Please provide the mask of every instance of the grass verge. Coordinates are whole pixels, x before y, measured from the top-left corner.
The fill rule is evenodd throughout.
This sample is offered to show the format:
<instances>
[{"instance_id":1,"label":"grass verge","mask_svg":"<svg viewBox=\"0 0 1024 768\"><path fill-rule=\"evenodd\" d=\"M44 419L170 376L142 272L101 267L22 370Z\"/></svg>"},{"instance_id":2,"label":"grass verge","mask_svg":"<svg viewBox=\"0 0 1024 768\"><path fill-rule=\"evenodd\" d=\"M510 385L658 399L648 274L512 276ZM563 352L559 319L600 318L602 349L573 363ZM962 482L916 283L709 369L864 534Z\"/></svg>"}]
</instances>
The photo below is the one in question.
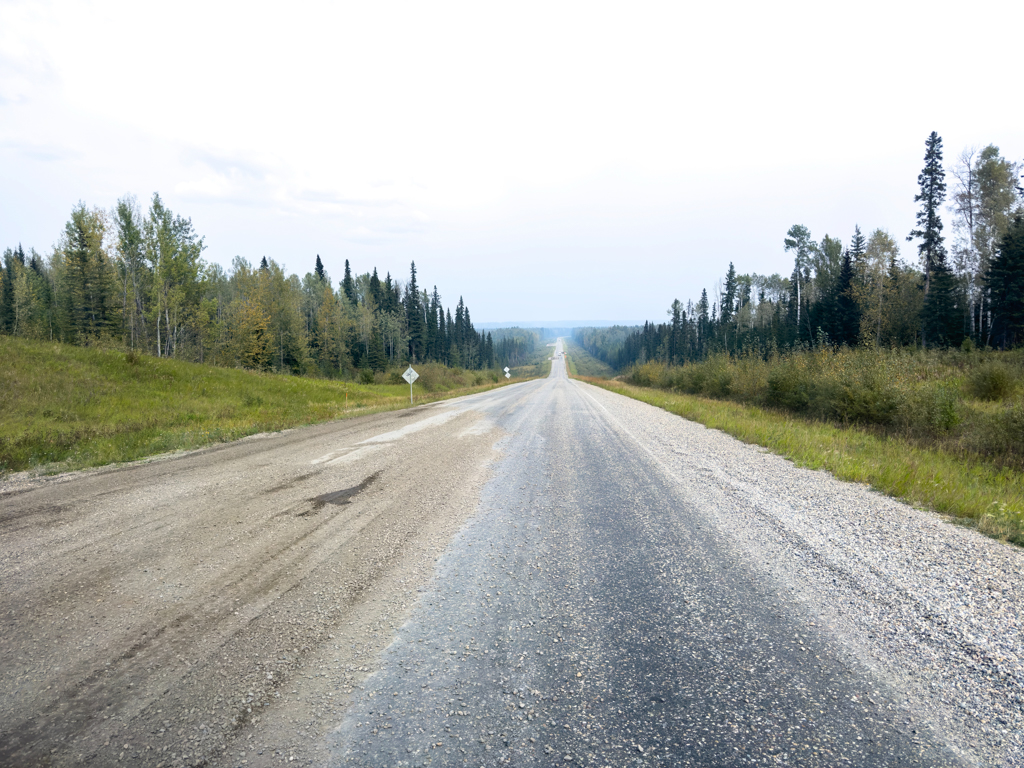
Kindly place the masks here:
<instances>
[{"instance_id":1,"label":"grass verge","mask_svg":"<svg viewBox=\"0 0 1024 768\"><path fill-rule=\"evenodd\" d=\"M568 369L571 376L610 378L615 375L614 369L602 361L592 356L579 345L568 338L562 338L565 346Z\"/></svg>"},{"instance_id":2,"label":"grass verge","mask_svg":"<svg viewBox=\"0 0 1024 768\"><path fill-rule=\"evenodd\" d=\"M0 474L32 469L45 474L135 460L165 452L198 448L251 435L384 411L409 407L409 387L405 382L365 384L228 369L173 360L0 336ZM416 405L491 389L524 380L484 376L478 371L459 371L436 366L417 366L423 377L413 388Z\"/></svg>"},{"instance_id":3,"label":"grass verge","mask_svg":"<svg viewBox=\"0 0 1024 768\"><path fill-rule=\"evenodd\" d=\"M938 450L919 447L893 436L878 435L853 427L846 427L798 417L748 405L598 379L581 377L590 383L664 409L675 414L725 432L745 442L761 445L803 467L826 470L842 480L864 483L881 492L915 505L947 515L992 537L1024 546L1024 473L1005 467L999 468L980 459L970 460Z\"/></svg>"}]
</instances>

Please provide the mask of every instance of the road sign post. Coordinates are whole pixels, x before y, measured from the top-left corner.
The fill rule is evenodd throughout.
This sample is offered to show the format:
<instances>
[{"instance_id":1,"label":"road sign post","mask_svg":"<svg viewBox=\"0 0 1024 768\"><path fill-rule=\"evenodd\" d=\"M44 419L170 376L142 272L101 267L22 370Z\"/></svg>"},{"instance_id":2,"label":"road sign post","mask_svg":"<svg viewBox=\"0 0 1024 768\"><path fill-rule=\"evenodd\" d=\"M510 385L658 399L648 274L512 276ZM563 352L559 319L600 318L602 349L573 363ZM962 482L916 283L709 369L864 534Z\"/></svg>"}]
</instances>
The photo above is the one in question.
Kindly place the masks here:
<instances>
[{"instance_id":1,"label":"road sign post","mask_svg":"<svg viewBox=\"0 0 1024 768\"><path fill-rule=\"evenodd\" d=\"M505 377L506 379L510 378L510 371L509 367L505 366L504 369Z\"/></svg>"},{"instance_id":2,"label":"road sign post","mask_svg":"<svg viewBox=\"0 0 1024 768\"><path fill-rule=\"evenodd\" d=\"M410 386L410 404L413 404L413 393L412 386L414 382L419 376L417 372L410 365L407 370L403 373L402 378L408 382Z\"/></svg>"}]
</instances>

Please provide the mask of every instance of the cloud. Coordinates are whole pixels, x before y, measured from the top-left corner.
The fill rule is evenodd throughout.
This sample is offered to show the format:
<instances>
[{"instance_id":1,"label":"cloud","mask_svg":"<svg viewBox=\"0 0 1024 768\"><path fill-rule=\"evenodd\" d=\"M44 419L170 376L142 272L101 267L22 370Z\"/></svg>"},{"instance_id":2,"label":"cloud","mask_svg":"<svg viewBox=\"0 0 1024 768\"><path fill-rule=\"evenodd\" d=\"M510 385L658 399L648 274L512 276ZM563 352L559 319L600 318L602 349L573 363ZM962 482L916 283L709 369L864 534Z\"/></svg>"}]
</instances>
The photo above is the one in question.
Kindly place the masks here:
<instances>
[{"instance_id":1,"label":"cloud","mask_svg":"<svg viewBox=\"0 0 1024 768\"><path fill-rule=\"evenodd\" d=\"M423 233L432 219L409 200L409 188L392 181L360 186L358 190L331 189L318 185L307 185L301 175L272 156L241 152L223 152L202 148L186 148L181 153L185 176L174 185L174 192L184 200L198 204L217 203L250 208L261 208L284 219L329 218L335 221L335 230L342 239L366 244ZM353 190L364 194L352 194Z\"/></svg>"},{"instance_id":2,"label":"cloud","mask_svg":"<svg viewBox=\"0 0 1024 768\"><path fill-rule=\"evenodd\" d=\"M66 163L81 159L83 155L80 151L49 143L35 143L23 140L10 139L0 141L0 147L10 150L26 158L45 163Z\"/></svg>"}]
</instances>

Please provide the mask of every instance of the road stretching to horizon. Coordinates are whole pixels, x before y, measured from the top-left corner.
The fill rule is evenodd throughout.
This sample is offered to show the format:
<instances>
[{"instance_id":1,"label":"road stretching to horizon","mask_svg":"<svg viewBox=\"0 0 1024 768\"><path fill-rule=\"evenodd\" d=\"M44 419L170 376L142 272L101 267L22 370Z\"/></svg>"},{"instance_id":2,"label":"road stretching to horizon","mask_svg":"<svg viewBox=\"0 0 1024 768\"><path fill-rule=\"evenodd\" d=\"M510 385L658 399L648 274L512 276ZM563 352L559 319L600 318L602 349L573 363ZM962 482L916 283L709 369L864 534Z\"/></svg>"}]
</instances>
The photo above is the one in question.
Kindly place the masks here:
<instances>
[{"instance_id":1,"label":"road stretching to horizon","mask_svg":"<svg viewBox=\"0 0 1024 768\"><path fill-rule=\"evenodd\" d=\"M1004 635L1020 601L1020 552L739 442L656 409L568 378L559 340L549 377L451 401L267 436L136 465L0 486L0 616L0 765L275 766L473 766L1012 765L1020 754L1020 676L985 631ZM913 539L928 547L986 563L963 577L966 591L1000 578L1002 604L971 607L972 656L953 616L936 609L955 577L922 567Z\"/></svg>"}]
</instances>

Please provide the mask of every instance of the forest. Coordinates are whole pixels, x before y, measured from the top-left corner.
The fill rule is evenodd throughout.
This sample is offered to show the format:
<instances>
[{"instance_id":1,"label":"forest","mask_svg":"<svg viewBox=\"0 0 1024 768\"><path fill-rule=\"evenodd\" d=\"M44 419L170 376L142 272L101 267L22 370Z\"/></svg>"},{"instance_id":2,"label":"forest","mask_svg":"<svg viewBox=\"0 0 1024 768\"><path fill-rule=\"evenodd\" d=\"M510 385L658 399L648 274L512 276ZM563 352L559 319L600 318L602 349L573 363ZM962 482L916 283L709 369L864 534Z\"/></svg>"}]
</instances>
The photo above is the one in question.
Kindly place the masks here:
<instances>
[{"instance_id":1,"label":"forest","mask_svg":"<svg viewBox=\"0 0 1024 768\"><path fill-rule=\"evenodd\" d=\"M771 357L782 353L831 347L1006 349L1024 344L1024 193L1019 178L1024 164L1007 161L995 145L963 151L949 170L953 184L948 196L941 138L934 131L926 140L925 165L918 179L916 227L906 239L917 243L917 259L911 262L902 255L898 238L881 227L866 234L856 225L848 244L827 234L817 242L806 225L793 225L784 236L784 248L794 257L791 275L738 274L732 263L710 297L705 288L696 302L672 302L667 323L648 322L642 327L578 328L573 337L586 351L620 371L652 360L674 366L705 360L715 355ZM947 247L942 214L950 214L952 236Z\"/></svg>"},{"instance_id":2,"label":"forest","mask_svg":"<svg viewBox=\"0 0 1024 768\"><path fill-rule=\"evenodd\" d=\"M434 362L455 368L488 369L519 365L533 354L538 334L516 328L477 333L461 296L454 310L445 307L436 286L430 292L420 287L414 261L407 282L373 271L354 275L346 259L344 276L335 287L317 254L310 270L301 278L265 256L257 266L237 256L229 270L202 260L205 243L189 219L170 211L157 193L145 212L134 196L124 196L111 210L75 205L53 251L45 255L19 246L4 251L0 283L0 333L23 338L58 341L77 345L122 348L128 352L245 369L372 381L374 373L399 365Z\"/></svg>"}]
</instances>

